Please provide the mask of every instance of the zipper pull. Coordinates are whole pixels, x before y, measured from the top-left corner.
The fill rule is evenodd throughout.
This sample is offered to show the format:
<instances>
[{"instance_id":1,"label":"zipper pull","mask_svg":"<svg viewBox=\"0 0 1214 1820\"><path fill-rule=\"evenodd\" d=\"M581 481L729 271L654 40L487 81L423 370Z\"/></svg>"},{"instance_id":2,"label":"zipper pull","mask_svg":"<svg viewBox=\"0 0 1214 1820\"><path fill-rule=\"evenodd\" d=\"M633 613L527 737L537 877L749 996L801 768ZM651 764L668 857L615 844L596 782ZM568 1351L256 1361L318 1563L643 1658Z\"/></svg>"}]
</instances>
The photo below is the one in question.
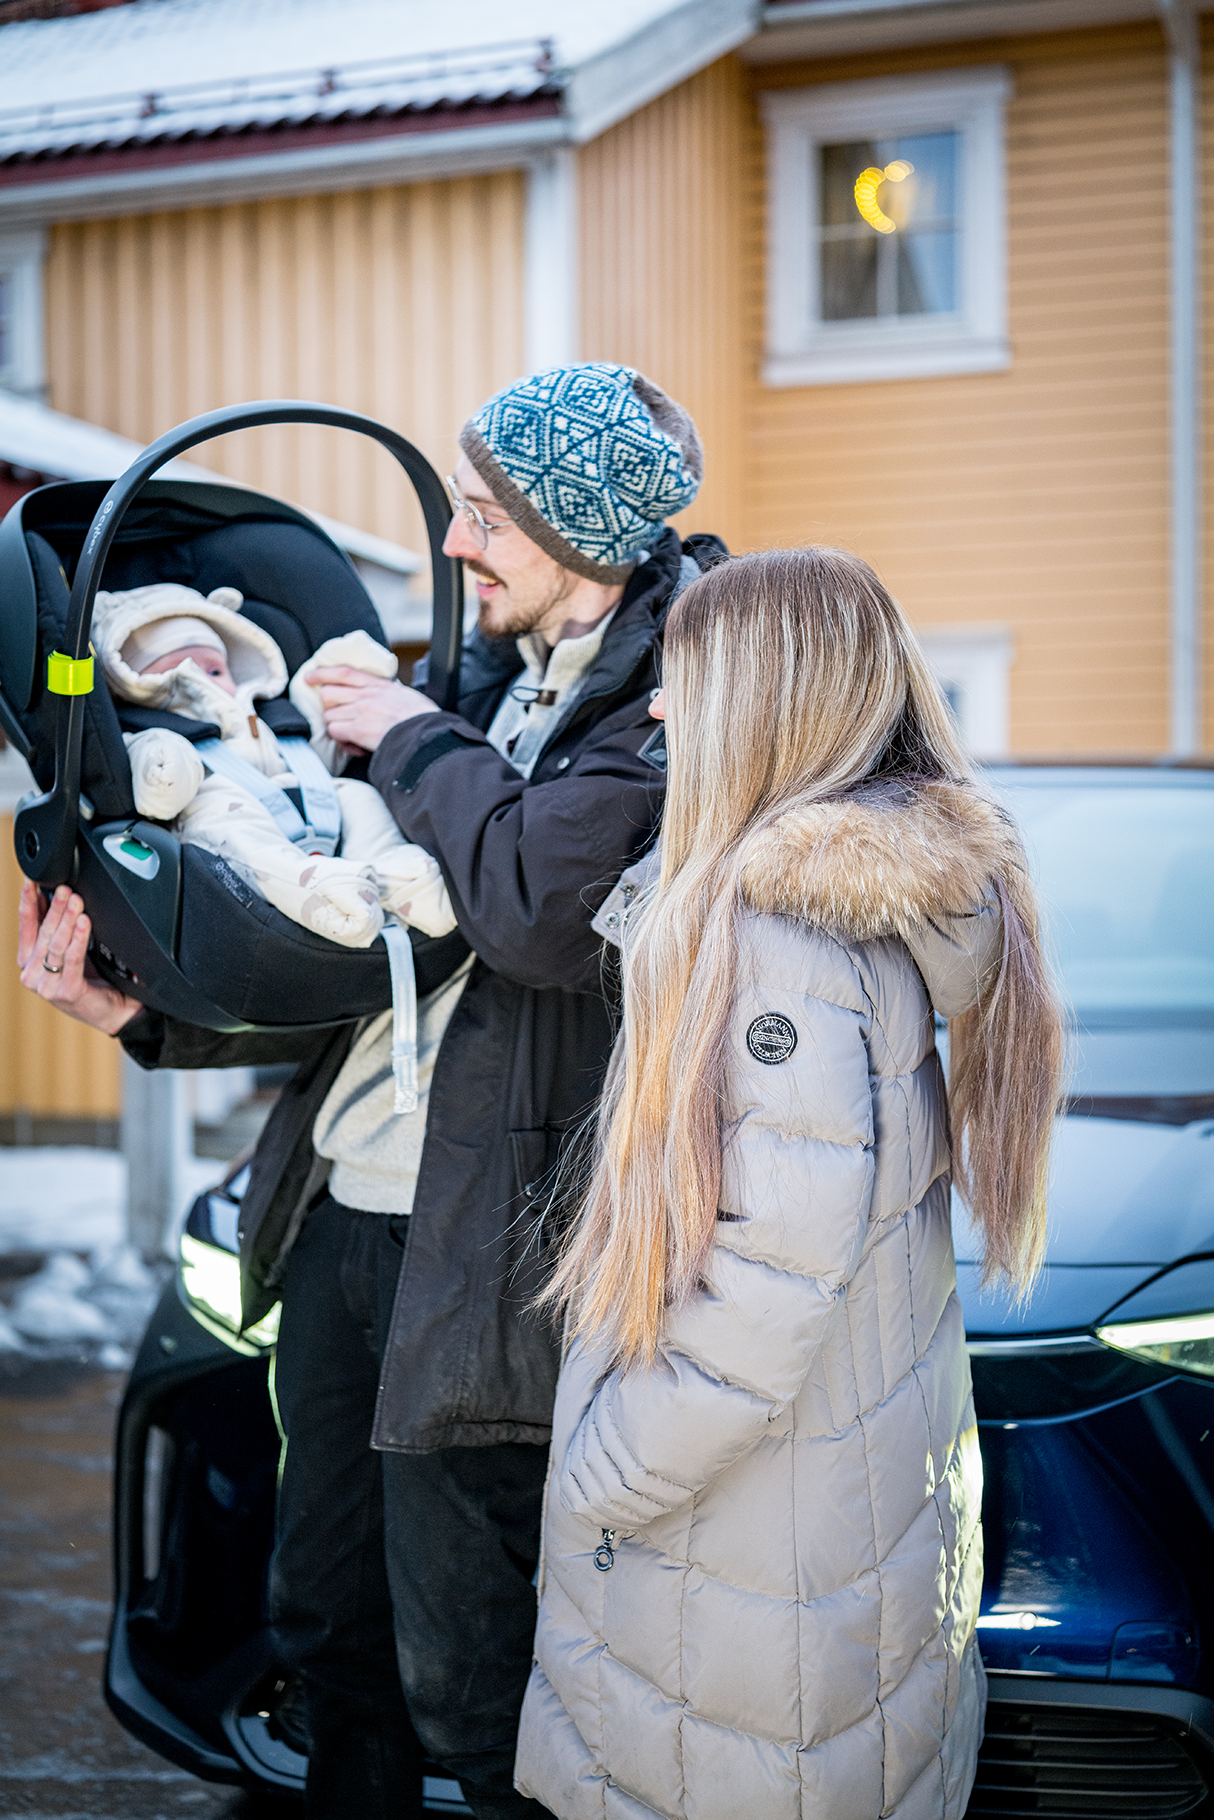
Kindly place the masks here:
<instances>
[{"instance_id":1,"label":"zipper pull","mask_svg":"<svg viewBox=\"0 0 1214 1820\"><path fill-rule=\"evenodd\" d=\"M614 1552L615 1530L603 1528L602 1533L602 1542L595 1552L593 1558L596 1569L603 1572L609 1571L614 1563Z\"/></svg>"}]
</instances>

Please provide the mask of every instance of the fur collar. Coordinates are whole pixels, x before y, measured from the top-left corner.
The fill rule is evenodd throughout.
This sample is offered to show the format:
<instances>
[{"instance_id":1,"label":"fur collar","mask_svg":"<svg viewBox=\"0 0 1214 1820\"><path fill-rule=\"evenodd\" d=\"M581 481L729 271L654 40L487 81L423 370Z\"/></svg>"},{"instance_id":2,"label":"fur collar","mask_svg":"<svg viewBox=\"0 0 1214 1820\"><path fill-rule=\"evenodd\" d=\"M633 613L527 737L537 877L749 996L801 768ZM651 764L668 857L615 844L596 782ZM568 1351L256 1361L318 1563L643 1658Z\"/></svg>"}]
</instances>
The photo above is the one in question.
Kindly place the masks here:
<instances>
[{"instance_id":1,"label":"fur collar","mask_svg":"<svg viewBox=\"0 0 1214 1820\"><path fill-rule=\"evenodd\" d=\"M1014 829L998 808L974 789L943 782L877 784L791 812L756 835L743 872L743 898L756 912L794 917L852 943L901 936L942 915L965 913L982 900L992 879L1023 867L1023 856Z\"/></svg>"}]
</instances>

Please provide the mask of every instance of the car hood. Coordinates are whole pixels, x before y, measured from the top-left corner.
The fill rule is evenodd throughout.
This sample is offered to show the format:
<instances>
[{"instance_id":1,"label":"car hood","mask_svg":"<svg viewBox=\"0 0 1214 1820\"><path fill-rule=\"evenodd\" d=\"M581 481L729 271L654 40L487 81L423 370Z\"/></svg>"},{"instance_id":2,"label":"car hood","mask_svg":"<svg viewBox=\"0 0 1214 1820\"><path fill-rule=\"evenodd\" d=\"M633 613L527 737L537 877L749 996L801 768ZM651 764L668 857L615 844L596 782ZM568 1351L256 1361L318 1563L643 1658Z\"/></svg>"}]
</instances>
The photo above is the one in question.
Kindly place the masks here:
<instances>
[{"instance_id":1,"label":"car hood","mask_svg":"<svg viewBox=\"0 0 1214 1820\"><path fill-rule=\"evenodd\" d=\"M979 1293L980 1251L969 1216L954 1195L953 1224L959 1287L969 1333L1056 1332L1088 1327L1136 1287L1178 1259L1214 1249L1214 1120L1180 1127L1072 1114L1058 1121L1050 1186L1049 1235L1045 1269L1027 1305L1016 1309L1008 1296L992 1289Z\"/></svg>"},{"instance_id":2,"label":"car hood","mask_svg":"<svg viewBox=\"0 0 1214 1820\"><path fill-rule=\"evenodd\" d=\"M998 1291L979 1292L981 1249L964 1208L954 1199L953 1225L959 1289L971 1335L1074 1331L1091 1325L1124 1296L1179 1259L1214 1249L1214 1118L1210 1117L1214 1035L1204 1021L1185 1026L1080 1030L1073 1058L1070 1112L1057 1122L1051 1172L1046 1267L1027 1304L1019 1308Z\"/></svg>"}]
</instances>

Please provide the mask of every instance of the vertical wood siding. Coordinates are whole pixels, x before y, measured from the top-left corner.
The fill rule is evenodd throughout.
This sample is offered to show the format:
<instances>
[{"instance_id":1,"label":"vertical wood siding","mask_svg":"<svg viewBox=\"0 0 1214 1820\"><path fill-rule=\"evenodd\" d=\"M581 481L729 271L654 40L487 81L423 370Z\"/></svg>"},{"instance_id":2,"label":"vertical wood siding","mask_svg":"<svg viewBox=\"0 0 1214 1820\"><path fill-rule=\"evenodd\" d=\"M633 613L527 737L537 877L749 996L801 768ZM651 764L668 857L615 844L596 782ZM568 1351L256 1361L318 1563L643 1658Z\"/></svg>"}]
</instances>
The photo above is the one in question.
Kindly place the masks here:
<instances>
[{"instance_id":1,"label":"vertical wood siding","mask_svg":"<svg viewBox=\"0 0 1214 1820\"><path fill-rule=\"evenodd\" d=\"M114 1117L120 1105L120 1052L118 1043L64 1016L21 987L14 962L17 937L17 903L22 880L13 851L12 817L0 817L0 1024L0 1112L24 1111L33 1116Z\"/></svg>"},{"instance_id":2,"label":"vertical wood siding","mask_svg":"<svg viewBox=\"0 0 1214 1820\"><path fill-rule=\"evenodd\" d=\"M697 502L677 522L682 530L716 530L735 548L750 537L744 501L747 385L753 363L742 359L746 278L738 255L744 236L750 99L746 74L736 59L724 58L584 147L579 160L583 358L617 360L641 369L689 409L696 421L706 449L706 480Z\"/></svg>"},{"instance_id":3,"label":"vertical wood siding","mask_svg":"<svg viewBox=\"0 0 1214 1820\"><path fill-rule=\"evenodd\" d=\"M1012 750L1159 752L1167 742L1167 92L1162 38L1151 27L919 52L896 59L780 71L779 86L967 62L1009 64L1015 86L1008 113L1010 371L1000 374L831 387L759 390L753 416L754 507L749 526L754 544L817 540L848 545L872 560L918 624L1001 621L1012 627L1017 655L1012 677ZM757 323L763 298L756 284L751 305Z\"/></svg>"},{"instance_id":4,"label":"vertical wood siding","mask_svg":"<svg viewBox=\"0 0 1214 1820\"><path fill-rule=\"evenodd\" d=\"M48 361L54 407L145 441L191 415L252 397L296 397L338 404L376 415L417 442L442 473L451 469L458 427L483 399L522 371L523 176L517 171L447 181L61 225L53 228L47 270ZM366 440L316 428L283 427L243 433L195 450L191 459L385 537L422 548L422 523L395 461Z\"/></svg>"}]
</instances>

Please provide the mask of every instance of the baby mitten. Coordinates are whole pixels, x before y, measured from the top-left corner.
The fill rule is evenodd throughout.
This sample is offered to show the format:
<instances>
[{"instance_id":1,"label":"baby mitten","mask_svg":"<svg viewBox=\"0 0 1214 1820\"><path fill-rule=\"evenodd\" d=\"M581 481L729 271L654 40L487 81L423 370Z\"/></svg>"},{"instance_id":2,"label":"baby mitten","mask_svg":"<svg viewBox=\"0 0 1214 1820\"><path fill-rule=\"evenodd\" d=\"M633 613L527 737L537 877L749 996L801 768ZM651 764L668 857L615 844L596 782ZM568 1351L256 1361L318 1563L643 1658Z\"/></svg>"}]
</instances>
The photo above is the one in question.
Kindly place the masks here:
<instances>
[{"instance_id":1,"label":"baby mitten","mask_svg":"<svg viewBox=\"0 0 1214 1820\"><path fill-rule=\"evenodd\" d=\"M193 745L180 735L165 729L154 728L124 737L131 769L135 804L139 813L153 820L172 821L193 800L204 780L205 768Z\"/></svg>"},{"instance_id":2,"label":"baby mitten","mask_svg":"<svg viewBox=\"0 0 1214 1820\"><path fill-rule=\"evenodd\" d=\"M311 744L331 772L337 774L344 766L345 758L325 731L324 713L319 691L306 680L311 672L321 667L348 666L385 680L396 678L399 664L393 652L377 642L364 630L357 631L325 641L292 678L288 691L290 700L308 721L312 731Z\"/></svg>"},{"instance_id":3,"label":"baby mitten","mask_svg":"<svg viewBox=\"0 0 1214 1820\"><path fill-rule=\"evenodd\" d=\"M385 910L397 916L399 920L435 937L449 933L456 925L444 879L436 861L421 848L411 843L400 843L396 847L378 855L375 860L380 902Z\"/></svg>"}]
</instances>

